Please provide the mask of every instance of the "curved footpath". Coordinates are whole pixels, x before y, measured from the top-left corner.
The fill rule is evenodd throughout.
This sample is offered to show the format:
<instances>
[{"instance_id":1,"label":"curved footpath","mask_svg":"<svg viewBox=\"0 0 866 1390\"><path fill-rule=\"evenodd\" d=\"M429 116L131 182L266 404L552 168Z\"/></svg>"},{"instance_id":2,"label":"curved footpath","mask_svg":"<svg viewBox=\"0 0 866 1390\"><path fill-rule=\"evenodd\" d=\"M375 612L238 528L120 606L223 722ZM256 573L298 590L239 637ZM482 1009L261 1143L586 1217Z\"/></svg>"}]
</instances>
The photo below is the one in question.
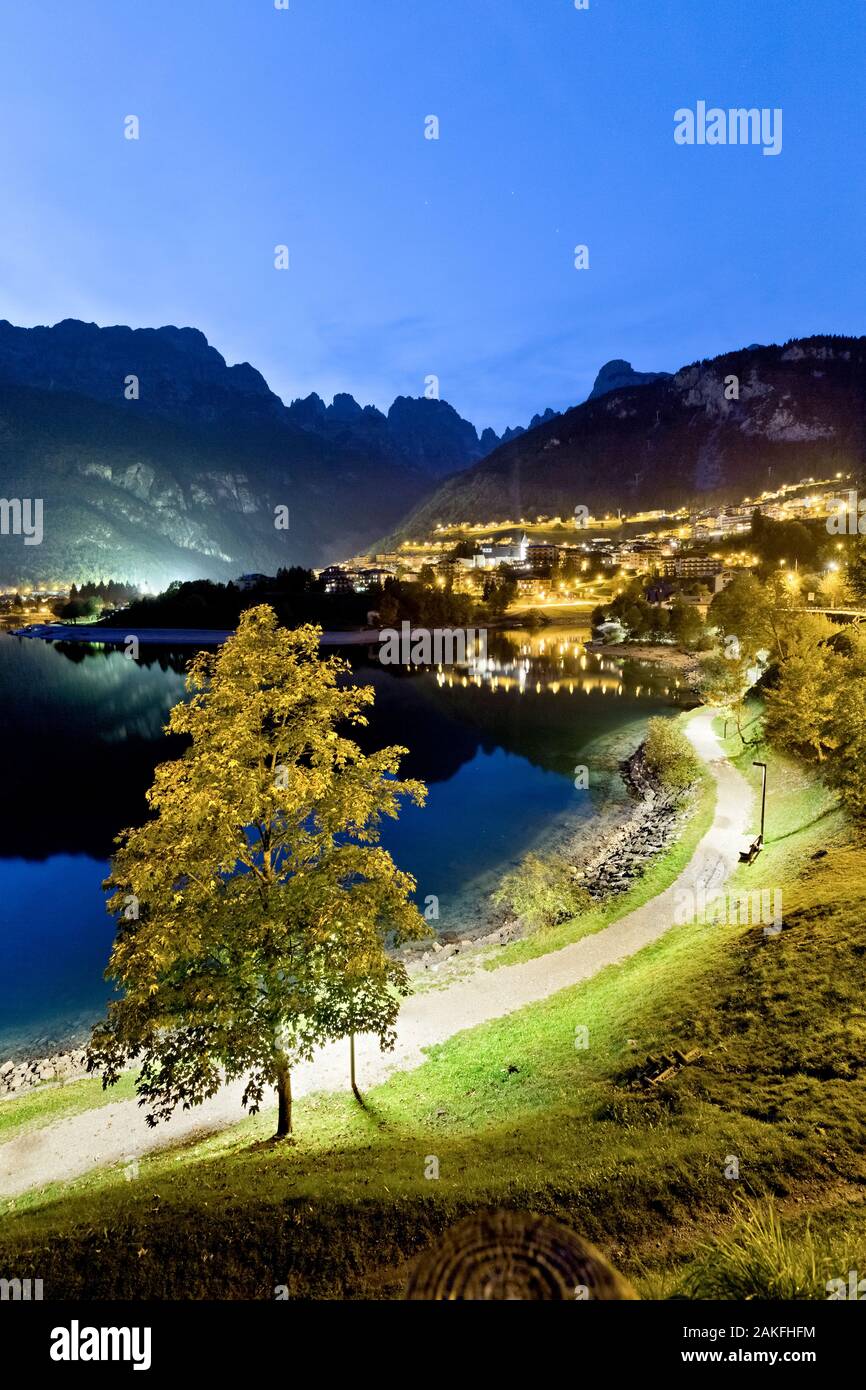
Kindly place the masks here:
<instances>
[{"instance_id":1,"label":"curved footpath","mask_svg":"<svg viewBox=\"0 0 866 1390\"><path fill-rule=\"evenodd\" d=\"M687 734L717 782L717 802L713 822L686 868L668 889L606 928L561 949L518 964L489 971L482 968L451 987L411 996L401 1008L395 1051L381 1054L373 1037L357 1039L358 1073L368 1089L398 1070L407 1070L424 1063L424 1049L493 1018L501 1017L587 979L659 938L674 924L679 892L711 886L717 892L730 875L747 835L754 796L747 782L725 759L711 728L713 713L707 709L688 722ZM149 1129L142 1109L132 1100L108 1104L24 1134L0 1146L0 1196L11 1197L34 1187L74 1178L97 1166L119 1164L141 1155L226 1128L244 1117L240 1102L242 1081L225 1086L213 1099L189 1112L178 1112L169 1124ZM347 1043L325 1046L310 1063L295 1068L292 1078L295 1098L315 1091L346 1090L348 1085Z\"/></svg>"}]
</instances>

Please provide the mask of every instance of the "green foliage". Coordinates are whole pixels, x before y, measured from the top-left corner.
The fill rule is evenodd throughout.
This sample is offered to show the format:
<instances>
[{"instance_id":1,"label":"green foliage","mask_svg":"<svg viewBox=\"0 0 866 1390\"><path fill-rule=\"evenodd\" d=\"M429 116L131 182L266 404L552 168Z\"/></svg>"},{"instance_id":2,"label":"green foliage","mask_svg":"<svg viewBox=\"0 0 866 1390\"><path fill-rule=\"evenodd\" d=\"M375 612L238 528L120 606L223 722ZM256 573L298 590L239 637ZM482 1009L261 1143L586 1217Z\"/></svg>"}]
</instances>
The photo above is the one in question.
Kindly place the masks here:
<instances>
[{"instance_id":1,"label":"green foliage","mask_svg":"<svg viewBox=\"0 0 866 1390\"><path fill-rule=\"evenodd\" d=\"M488 577L484 581L482 592L482 598L491 616L496 617L503 615L516 596L517 592L517 581L511 574L505 573Z\"/></svg>"},{"instance_id":2,"label":"green foliage","mask_svg":"<svg viewBox=\"0 0 866 1390\"><path fill-rule=\"evenodd\" d=\"M819 1251L808 1222L803 1234L785 1229L773 1201L745 1201L741 1219L731 1232L701 1243L682 1283L681 1292L692 1299L750 1300L755 1299L794 1300L827 1298L826 1285L829 1277L840 1274L839 1258ZM849 1266L844 1264L845 1276Z\"/></svg>"},{"instance_id":3,"label":"green foliage","mask_svg":"<svg viewBox=\"0 0 866 1390\"><path fill-rule=\"evenodd\" d=\"M87 598L74 598L61 605L57 612L57 616L65 622L91 621L100 617L103 609L103 603L99 598L92 596Z\"/></svg>"},{"instance_id":4,"label":"green foliage","mask_svg":"<svg viewBox=\"0 0 866 1390\"><path fill-rule=\"evenodd\" d=\"M718 652L701 659L698 689L704 703L720 710L723 716L735 718L738 732L742 738L742 718L745 698L751 685L747 658L730 656Z\"/></svg>"},{"instance_id":5,"label":"green foliage","mask_svg":"<svg viewBox=\"0 0 866 1390\"><path fill-rule=\"evenodd\" d=\"M236 634L215 655L200 651L189 666L190 701L173 708L168 730L191 740L182 759L158 766L148 800L153 818L120 836L107 885L118 931L107 975L123 993L93 1034L88 1062L112 1085L130 1060L141 1059L137 1089L152 1124L215 1093L225 1077L247 1076L244 1104L256 1111L267 1086L275 1086L289 1106L288 1069L326 1040L354 1031L374 1032L384 1048L392 1045L400 997L409 992L405 968L385 954L385 940L418 937L430 932L409 899L415 884L378 844L382 816L396 817L403 796L422 803L425 787L396 777L403 749L391 746L367 757L341 730L363 724L374 691L337 683L349 670L347 662L319 657L319 628L280 629L272 609L264 605L244 612Z\"/></svg>"},{"instance_id":6,"label":"green foliage","mask_svg":"<svg viewBox=\"0 0 866 1390\"><path fill-rule=\"evenodd\" d=\"M779 748L788 748L821 761L840 744L835 715L840 686L853 671L850 663L829 641L835 630L827 620L817 615L800 615L796 620L788 620L782 644L782 653L775 667L776 683L766 690L766 734Z\"/></svg>"},{"instance_id":7,"label":"green foliage","mask_svg":"<svg viewBox=\"0 0 866 1390\"><path fill-rule=\"evenodd\" d=\"M443 588L429 587L423 583L404 580L388 579L385 584L382 599L375 604L383 626L392 627L406 620L413 625L430 629L441 627L464 627L473 624L477 604L472 596L454 591L450 584Z\"/></svg>"},{"instance_id":8,"label":"green foliage","mask_svg":"<svg viewBox=\"0 0 866 1390\"><path fill-rule=\"evenodd\" d=\"M629 581L625 588L606 606L598 606L593 610L592 623L595 628L608 619L619 622L633 640L643 641L653 638L665 638L671 630L671 615L669 610L657 604L649 604L644 595L644 582L642 578L636 577Z\"/></svg>"},{"instance_id":9,"label":"green foliage","mask_svg":"<svg viewBox=\"0 0 866 1390\"><path fill-rule=\"evenodd\" d=\"M704 633L704 624L697 606L687 604L677 598L671 603L669 622L669 628L671 637L682 646L688 648L694 647L700 640Z\"/></svg>"},{"instance_id":10,"label":"green foliage","mask_svg":"<svg viewBox=\"0 0 866 1390\"><path fill-rule=\"evenodd\" d=\"M473 558L477 551L477 546L471 539L460 539L450 553L450 558L453 560Z\"/></svg>"},{"instance_id":11,"label":"green foliage","mask_svg":"<svg viewBox=\"0 0 866 1390\"><path fill-rule=\"evenodd\" d=\"M776 520L763 514L757 507L752 515L750 539L750 545L761 558L770 565L777 564L781 559L792 566L796 560L801 566L814 566L818 559L822 540L826 542L826 529L820 522L807 524L794 520L788 521Z\"/></svg>"},{"instance_id":12,"label":"green foliage","mask_svg":"<svg viewBox=\"0 0 866 1390\"><path fill-rule=\"evenodd\" d=\"M852 630L850 652L834 694L832 710L832 729L835 751L826 768L827 781L839 791L850 814L857 820L866 820L866 687L866 638L859 627Z\"/></svg>"},{"instance_id":13,"label":"green foliage","mask_svg":"<svg viewBox=\"0 0 866 1390\"><path fill-rule=\"evenodd\" d=\"M700 771L700 761L691 743L677 722L669 718L660 717L649 720L644 748L645 760L661 787L676 798L682 797L698 778Z\"/></svg>"},{"instance_id":14,"label":"green foliage","mask_svg":"<svg viewBox=\"0 0 866 1390\"><path fill-rule=\"evenodd\" d=\"M737 576L713 598L708 610L707 619L710 626L716 627L723 637L736 639L740 655L753 662L760 650L769 650L775 647L775 634L772 611L772 596L768 588L752 575Z\"/></svg>"},{"instance_id":15,"label":"green foliage","mask_svg":"<svg viewBox=\"0 0 866 1390\"><path fill-rule=\"evenodd\" d=\"M846 538L847 581L850 588L857 599L861 601L866 600L866 536L859 535Z\"/></svg>"},{"instance_id":16,"label":"green foliage","mask_svg":"<svg viewBox=\"0 0 866 1390\"><path fill-rule=\"evenodd\" d=\"M528 853L515 870L505 876L492 896L495 903L508 908L521 917L532 930L548 928L575 915L591 905L591 898L576 880L575 871L561 856L555 854L544 856Z\"/></svg>"}]
</instances>

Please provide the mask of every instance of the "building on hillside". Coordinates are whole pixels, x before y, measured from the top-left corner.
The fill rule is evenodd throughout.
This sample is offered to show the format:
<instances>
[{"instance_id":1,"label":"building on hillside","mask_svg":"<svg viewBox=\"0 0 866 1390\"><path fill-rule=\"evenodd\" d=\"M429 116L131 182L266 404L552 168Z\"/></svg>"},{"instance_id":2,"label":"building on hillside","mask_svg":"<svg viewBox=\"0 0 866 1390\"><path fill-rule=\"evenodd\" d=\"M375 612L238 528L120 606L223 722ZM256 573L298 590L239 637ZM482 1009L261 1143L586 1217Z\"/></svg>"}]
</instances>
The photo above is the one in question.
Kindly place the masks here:
<instances>
[{"instance_id":1,"label":"building on hillside","mask_svg":"<svg viewBox=\"0 0 866 1390\"><path fill-rule=\"evenodd\" d=\"M615 564L627 569L631 569L639 573L651 573L662 568L666 557L662 546L645 542L634 542L615 547L611 554L611 558Z\"/></svg>"},{"instance_id":2,"label":"building on hillside","mask_svg":"<svg viewBox=\"0 0 866 1390\"><path fill-rule=\"evenodd\" d=\"M719 539L732 534L743 534L750 530L750 518L735 513L733 509L727 509L714 513L702 513L695 518L692 524L692 538L711 539Z\"/></svg>"},{"instance_id":3,"label":"building on hillside","mask_svg":"<svg viewBox=\"0 0 866 1390\"><path fill-rule=\"evenodd\" d=\"M352 568L347 566L333 565L321 570L318 578L323 579L326 593L346 593L351 592L362 593L374 586L384 584L385 580L394 577L394 571L390 568L379 566Z\"/></svg>"},{"instance_id":4,"label":"building on hillside","mask_svg":"<svg viewBox=\"0 0 866 1390\"><path fill-rule=\"evenodd\" d=\"M383 585L387 579L395 577L395 570L389 567L381 566L369 566L356 571L356 589L368 588L374 585Z\"/></svg>"},{"instance_id":5,"label":"building on hillside","mask_svg":"<svg viewBox=\"0 0 866 1390\"><path fill-rule=\"evenodd\" d=\"M539 542L531 542L526 545L526 560L534 572L554 568L558 563L560 552L560 547L553 543Z\"/></svg>"},{"instance_id":6,"label":"building on hillside","mask_svg":"<svg viewBox=\"0 0 866 1390\"><path fill-rule=\"evenodd\" d=\"M710 556L692 555L665 560L663 567L665 577L674 577L678 579L709 578L721 572L723 565L721 560Z\"/></svg>"},{"instance_id":7,"label":"building on hillside","mask_svg":"<svg viewBox=\"0 0 866 1390\"><path fill-rule=\"evenodd\" d=\"M495 568L502 564L517 566L526 565L528 544L527 538L524 532L519 540L510 542L482 544L474 556L473 563L476 568Z\"/></svg>"},{"instance_id":8,"label":"building on hillside","mask_svg":"<svg viewBox=\"0 0 866 1390\"><path fill-rule=\"evenodd\" d=\"M245 591L252 590L267 584L276 582L274 577L258 573L249 573L240 576L236 581L236 585L240 590Z\"/></svg>"},{"instance_id":9,"label":"building on hillside","mask_svg":"<svg viewBox=\"0 0 866 1390\"><path fill-rule=\"evenodd\" d=\"M713 581L713 592L716 593L720 592L728 586L735 578L746 575L751 574L751 570L746 567L739 566L739 567L726 568L721 570L712 577Z\"/></svg>"},{"instance_id":10,"label":"building on hillside","mask_svg":"<svg viewBox=\"0 0 866 1390\"><path fill-rule=\"evenodd\" d=\"M324 568L319 574L319 578L323 581L326 593L346 593L354 591L354 572L340 565L333 565Z\"/></svg>"}]
</instances>

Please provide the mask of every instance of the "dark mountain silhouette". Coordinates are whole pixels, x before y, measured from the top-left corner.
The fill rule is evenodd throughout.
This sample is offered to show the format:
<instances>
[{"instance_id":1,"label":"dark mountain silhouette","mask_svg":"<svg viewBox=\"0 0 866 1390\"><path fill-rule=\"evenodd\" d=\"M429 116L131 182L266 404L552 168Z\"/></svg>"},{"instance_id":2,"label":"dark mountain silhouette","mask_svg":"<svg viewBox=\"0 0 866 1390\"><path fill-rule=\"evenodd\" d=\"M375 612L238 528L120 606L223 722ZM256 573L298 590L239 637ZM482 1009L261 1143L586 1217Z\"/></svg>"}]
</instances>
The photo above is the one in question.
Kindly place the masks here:
<instances>
[{"instance_id":1,"label":"dark mountain silhouette","mask_svg":"<svg viewBox=\"0 0 866 1390\"><path fill-rule=\"evenodd\" d=\"M446 481L411 513L396 534L400 537L428 535L435 524L571 514L578 504L594 511L708 505L742 498L786 481L862 471L866 449L866 339L823 335L767 346L758 345L688 365L673 375L597 392L581 405L503 445L469 470Z\"/></svg>"},{"instance_id":2,"label":"dark mountain silhouette","mask_svg":"<svg viewBox=\"0 0 866 1390\"><path fill-rule=\"evenodd\" d=\"M0 320L0 489L5 497L43 499L44 535L41 545L24 546L21 536L0 536L0 584L83 581L118 575L160 586L175 578L232 577L249 570L273 572L281 565L324 563L365 548L396 523L442 478L477 461L501 441L491 429L482 436L445 401L399 397L386 414L339 393L329 407L315 394L286 406L248 362L230 367L199 330L187 328L130 329L65 320L52 327L21 328ZM276 528L276 508L288 508L289 529Z\"/></svg>"},{"instance_id":3,"label":"dark mountain silhouette","mask_svg":"<svg viewBox=\"0 0 866 1390\"><path fill-rule=\"evenodd\" d=\"M462 418L446 400L398 396L386 414L371 405L363 407L349 394L338 394L329 407L315 392L307 397L294 401L287 410L291 418L304 429L343 446L371 449L395 461L402 460L428 477L439 480L464 469L486 456L501 443L525 433L524 426L509 427L500 436L489 426L479 435L473 424ZM533 416L528 428L533 429L558 413L549 408L544 413Z\"/></svg>"},{"instance_id":4,"label":"dark mountain silhouette","mask_svg":"<svg viewBox=\"0 0 866 1390\"><path fill-rule=\"evenodd\" d=\"M670 373L636 372L630 363L621 359L615 359L606 363L598 373L592 390L588 399L592 400L616 390L647 384L662 379L669 379Z\"/></svg>"}]
</instances>

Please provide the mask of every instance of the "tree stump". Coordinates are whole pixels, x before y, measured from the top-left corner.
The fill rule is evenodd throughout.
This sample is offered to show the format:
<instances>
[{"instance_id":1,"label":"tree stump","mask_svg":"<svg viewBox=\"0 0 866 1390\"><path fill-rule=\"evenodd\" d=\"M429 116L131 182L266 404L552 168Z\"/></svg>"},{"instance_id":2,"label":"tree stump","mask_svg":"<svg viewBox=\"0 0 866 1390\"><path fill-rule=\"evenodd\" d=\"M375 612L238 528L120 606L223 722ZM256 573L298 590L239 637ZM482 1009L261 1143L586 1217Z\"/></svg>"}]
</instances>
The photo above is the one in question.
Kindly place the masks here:
<instances>
[{"instance_id":1,"label":"tree stump","mask_svg":"<svg viewBox=\"0 0 866 1390\"><path fill-rule=\"evenodd\" d=\"M497 1210L472 1216L449 1229L438 1243L421 1255L407 1285L407 1300L497 1301L600 1300L635 1300L638 1296L631 1286L591 1243L553 1219L526 1212Z\"/></svg>"}]
</instances>

